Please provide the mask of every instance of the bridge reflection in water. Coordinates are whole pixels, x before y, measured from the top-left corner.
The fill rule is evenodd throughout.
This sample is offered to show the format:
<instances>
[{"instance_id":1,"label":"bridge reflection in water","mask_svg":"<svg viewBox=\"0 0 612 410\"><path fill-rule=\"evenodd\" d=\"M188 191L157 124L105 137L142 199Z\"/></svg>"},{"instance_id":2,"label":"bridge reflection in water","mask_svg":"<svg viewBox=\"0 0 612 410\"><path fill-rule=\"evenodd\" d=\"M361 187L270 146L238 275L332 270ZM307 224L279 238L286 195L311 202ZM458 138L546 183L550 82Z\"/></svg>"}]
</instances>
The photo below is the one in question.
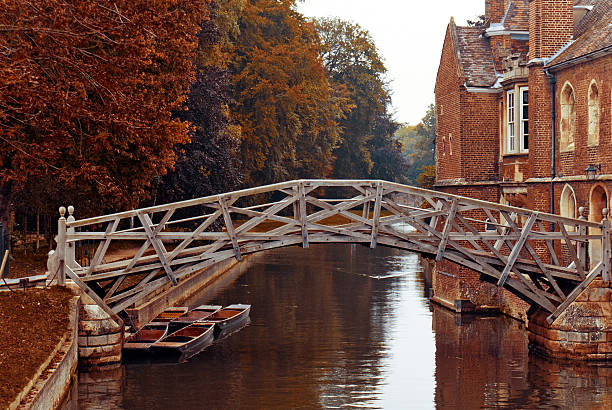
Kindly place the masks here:
<instances>
[{"instance_id":1,"label":"bridge reflection in water","mask_svg":"<svg viewBox=\"0 0 612 410\"><path fill-rule=\"evenodd\" d=\"M245 272L194 304L212 300L221 304L240 302L253 304L251 325L181 365L129 365L109 378L81 375L80 380L88 381L79 387L78 403L81 408L286 408L331 408L343 406L357 406L371 408L406 408L557 407L581 408L587 403L594 408L612 408L612 369L574 363L560 364L528 354L526 332L520 323L505 317L479 317L459 316L429 303L425 295L429 293L416 255L389 248L370 249L357 245L313 245L310 249L292 248L269 251L252 259L252 265Z\"/></svg>"}]
</instances>

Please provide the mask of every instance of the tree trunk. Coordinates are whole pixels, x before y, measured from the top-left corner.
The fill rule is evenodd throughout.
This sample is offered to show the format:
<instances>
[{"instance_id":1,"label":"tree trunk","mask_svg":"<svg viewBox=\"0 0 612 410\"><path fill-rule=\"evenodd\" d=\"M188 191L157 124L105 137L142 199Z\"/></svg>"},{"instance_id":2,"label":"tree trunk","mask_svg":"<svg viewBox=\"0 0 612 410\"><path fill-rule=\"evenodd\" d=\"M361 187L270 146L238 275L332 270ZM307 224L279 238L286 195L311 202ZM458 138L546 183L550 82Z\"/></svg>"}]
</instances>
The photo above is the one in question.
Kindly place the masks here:
<instances>
[{"instance_id":1,"label":"tree trunk","mask_svg":"<svg viewBox=\"0 0 612 410\"><path fill-rule=\"evenodd\" d=\"M40 247L40 237L39 239L40 231L40 208L37 208L36 215L36 248L35 248L37 253L38 252Z\"/></svg>"},{"instance_id":2,"label":"tree trunk","mask_svg":"<svg viewBox=\"0 0 612 410\"><path fill-rule=\"evenodd\" d=\"M5 183L0 183L0 219L5 227L9 227L10 220L9 216L10 216L11 189L11 183Z\"/></svg>"}]
</instances>

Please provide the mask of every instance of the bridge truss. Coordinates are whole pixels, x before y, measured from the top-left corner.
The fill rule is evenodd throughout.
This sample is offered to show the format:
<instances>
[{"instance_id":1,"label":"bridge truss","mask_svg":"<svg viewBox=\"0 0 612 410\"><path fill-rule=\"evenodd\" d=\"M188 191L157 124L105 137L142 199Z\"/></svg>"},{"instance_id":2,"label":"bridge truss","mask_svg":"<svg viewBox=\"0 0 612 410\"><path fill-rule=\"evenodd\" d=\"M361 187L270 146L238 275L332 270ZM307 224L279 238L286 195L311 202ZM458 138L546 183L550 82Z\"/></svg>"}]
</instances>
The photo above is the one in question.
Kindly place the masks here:
<instances>
[{"instance_id":1,"label":"bridge truss","mask_svg":"<svg viewBox=\"0 0 612 410\"><path fill-rule=\"evenodd\" d=\"M297 180L174 203L79 220L74 219L72 206L67 220L61 207L56 252L49 258L48 269L62 285L66 277L73 280L113 317L126 308L142 303L155 292L176 284L193 273L225 260L268 249L296 245L307 248L314 243L360 243L373 248L382 245L413 251L438 260L445 259L479 272L483 280L492 281L550 312L549 321L553 321L595 277L601 275L608 282L610 269L610 224L606 218L600 223L562 217L383 181L313 180ZM588 261L588 245L600 248L601 260ZM94 244L89 258L77 257L84 244Z\"/></svg>"}]
</instances>

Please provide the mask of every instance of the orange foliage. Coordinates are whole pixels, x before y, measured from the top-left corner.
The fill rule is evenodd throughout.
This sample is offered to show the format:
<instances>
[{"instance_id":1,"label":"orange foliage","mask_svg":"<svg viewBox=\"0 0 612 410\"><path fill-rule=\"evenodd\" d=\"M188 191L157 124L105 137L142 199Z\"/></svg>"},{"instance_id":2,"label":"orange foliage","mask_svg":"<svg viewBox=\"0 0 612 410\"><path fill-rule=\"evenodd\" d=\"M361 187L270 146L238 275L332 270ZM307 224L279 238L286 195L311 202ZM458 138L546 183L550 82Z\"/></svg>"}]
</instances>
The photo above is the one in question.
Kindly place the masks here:
<instances>
[{"instance_id":1,"label":"orange foliage","mask_svg":"<svg viewBox=\"0 0 612 410\"><path fill-rule=\"evenodd\" d=\"M0 175L3 184L19 184L32 177L48 174L69 193L75 189L82 195L98 199L91 207L134 206L145 194L145 188L155 175L162 175L175 161L174 145L187 141L189 124L172 117L172 112L180 109L194 75L193 64L200 25L206 14L208 0L39 0L35 2L17 0L0 2Z\"/></svg>"}]
</instances>

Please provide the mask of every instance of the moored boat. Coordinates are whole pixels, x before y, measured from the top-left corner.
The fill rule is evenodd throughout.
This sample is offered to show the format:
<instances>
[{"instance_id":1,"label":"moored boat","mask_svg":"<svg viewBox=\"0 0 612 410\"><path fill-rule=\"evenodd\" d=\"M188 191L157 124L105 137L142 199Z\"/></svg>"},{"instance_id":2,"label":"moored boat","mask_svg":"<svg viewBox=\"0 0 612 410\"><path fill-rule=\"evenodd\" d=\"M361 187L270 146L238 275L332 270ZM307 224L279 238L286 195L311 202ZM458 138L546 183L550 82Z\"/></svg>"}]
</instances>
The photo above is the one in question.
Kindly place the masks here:
<instances>
[{"instance_id":1,"label":"moored boat","mask_svg":"<svg viewBox=\"0 0 612 410\"><path fill-rule=\"evenodd\" d=\"M248 320L250 312L251 305L241 304L233 304L219 310L206 318L205 321L215 323L217 329L217 333L228 331L243 324Z\"/></svg>"},{"instance_id":2,"label":"moored boat","mask_svg":"<svg viewBox=\"0 0 612 410\"><path fill-rule=\"evenodd\" d=\"M210 316L220 310L223 307L219 305L201 305L189 311L176 318L171 320L168 324L168 332L169 334L181 329L197 321L201 321L205 320Z\"/></svg>"},{"instance_id":3,"label":"moored boat","mask_svg":"<svg viewBox=\"0 0 612 410\"><path fill-rule=\"evenodd\" d=\"M166 325L173 320L183 315L188 312L188 307L170 307L167 308L152 320L148 325L158 324L162 324Z\"/></svg>"},{"instance_id":4,"label":"moored boat","mask_svg":"<svg viewBox=\"0 0 612 410\"><path fill-rule=\"evenodd\" d=\"M195 322L173 333L167 335L150 346L150 350L152 354L171 355L176 355L185 358L192 356L212 344L214 337L215 324L208 322Z\"/></svg>"},{"instance_id":5,"label":"moored boat","mask_svg":"<svg viewBox=\"0 0 612 410\"><path fill-rule=\"evenodd\" d=\"M148 354L150 346L167 335L167 324L160 323L162 324L148 324L138 331L125 339L123 346L123 353L128 355L139 354L143 355Z\"/></svg>"}]
</instances>

